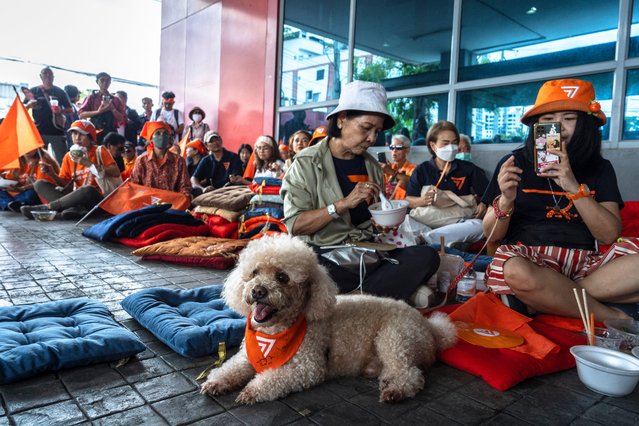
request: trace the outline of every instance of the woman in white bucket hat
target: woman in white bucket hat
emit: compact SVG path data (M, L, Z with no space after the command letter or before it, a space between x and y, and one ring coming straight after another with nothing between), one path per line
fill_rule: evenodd
M318 253L326 252L320 247L339 245L351 242L372 240L374 230L368 206L375 202L383 184L383 173L376 159L366 151L377 141L378 133L394 126L395 122L388 112L386 91L381 84L362 81L354 81L344 86L337 107L327 116L328 126L327 136L318 143L300 152L284 178L281 193L284 198L285 223L290 233L299 236L315 247ZM434 249L423 246L391 250L390 255L400 263L382 262L377 269L368 272L361 284L359 274L348 271L319 256L320 262L326 266L342 292L349 292L361 286L361 290L367 293L393 297L406 300L438 269L439 259Z

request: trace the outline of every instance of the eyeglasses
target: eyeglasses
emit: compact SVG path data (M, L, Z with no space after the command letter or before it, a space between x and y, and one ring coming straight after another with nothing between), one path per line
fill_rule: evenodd
M390 145L389 148L392 151L396 150L400 150L400 151L405 149L405 147L401 145L399 146Z

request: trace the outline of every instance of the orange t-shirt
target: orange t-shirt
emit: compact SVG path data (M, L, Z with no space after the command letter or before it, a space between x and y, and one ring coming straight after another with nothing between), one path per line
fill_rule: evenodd
M56 182L50 177L42 172L37 161L35 163L31 165L27 163L23 165L18 169L10 169L0 172L1 176L6 179L18 181L18 186L24 186L36 181L44 179L52 183ZM41 161L47 161L45 157ZM13 195L18 193L10 192ZM30 176L34 181L30 181Z
M70 180L74 178L74 171L75 169L74 190L85 185L92 185L101 192L93 174L91 173L90 169L78 163L74 163L69 153L66 153L63 159L59 175L59 177L66 180ZM102 148L101 153L101 162L104 168L115 163L107 148ZM97 164L97 146L92 145L87 154L89 159L93 164Z

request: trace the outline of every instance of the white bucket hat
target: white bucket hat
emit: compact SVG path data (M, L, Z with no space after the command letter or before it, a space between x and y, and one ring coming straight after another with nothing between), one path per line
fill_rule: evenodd
M364 81L356 80L349 83L344 86L340 96L338 105L325 119L329 119L333 116L343 111L354 110L373 113L378 113L384 115L384 125L383 130L391 129L396 123L392 116L389 114L386 106L387 102L387 96L385 88L381 84Z

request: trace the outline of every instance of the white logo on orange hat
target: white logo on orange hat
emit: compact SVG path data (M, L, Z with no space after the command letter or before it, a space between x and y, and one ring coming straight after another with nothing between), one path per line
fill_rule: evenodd
M266 358L272 349L276 341L276 339L271 339L265 338L261 336L256 336L256 340L258 341L258 345L264 357Z
M157 204L161 203L162 199L158 197L152 196L151 197L151 204Z
M561 89L566 93L569 98L574 98L580 88L580 86L561 86Z

